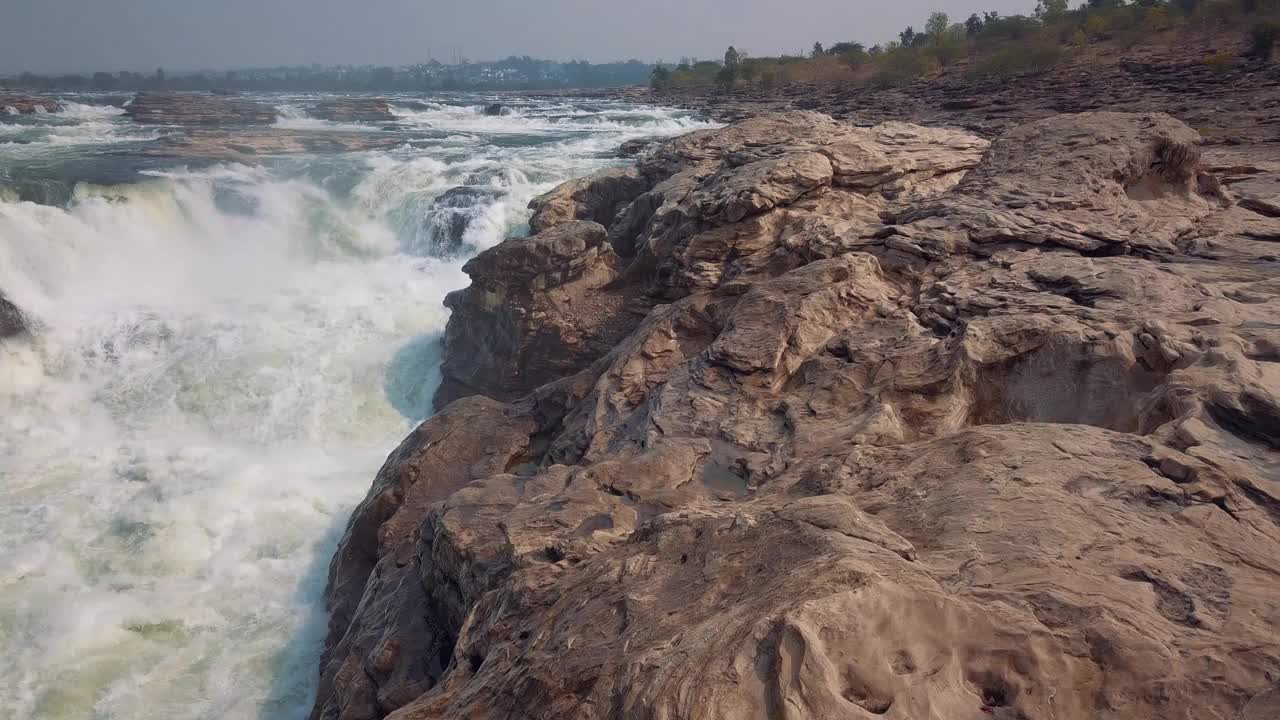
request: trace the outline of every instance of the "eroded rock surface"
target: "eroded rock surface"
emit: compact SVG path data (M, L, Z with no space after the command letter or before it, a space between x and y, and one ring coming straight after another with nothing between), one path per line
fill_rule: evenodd
M536 235L507 241L467 264L474 286L452 296L443 400L452 400L393 453L352 522L330 569L331 621L316 720L476 718L896 718L1065 720L1265 717L1280 692L1280 271L1269 169L1204 161L1194 132L1167 116L1096 113L1048 118L995 140L895 123L861 129L798 111L686 136L644 153L635 168L565 185L537 203Z
M267 125L275 123L279 116L278 110L271 105L236 95L209 93L163 92L139 92L125 108L127 114L137 123L191 126L222 126Z
M311 116L321 119L340 122L389 122L397 119L391 111L391 104L386 98L370 97L341 97L315 104L310 111Z

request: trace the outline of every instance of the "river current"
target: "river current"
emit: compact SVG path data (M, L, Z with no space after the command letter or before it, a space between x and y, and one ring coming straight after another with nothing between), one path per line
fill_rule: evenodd
M73 97L66 113L0 119L0 290L26 312L31 331L0 344L0 718L55 720L293 720L309 712L325 621L323 592L329 558L346 522L388 452L427 414L438 375L444 294L466 285L465 258L525 229L528 200L559 182L619 162L615 148L626 139L675 135L703 126L688 113L608 102L516 101L494 117L482 112L492 98L462 95L394 97L397 122L379 127L325 122L306 116L315 96L268 96L282 110L282 127L402 134L405 142L390 151L264 157L253 165L151 158L143 150L175 128L137 126L102 97Z

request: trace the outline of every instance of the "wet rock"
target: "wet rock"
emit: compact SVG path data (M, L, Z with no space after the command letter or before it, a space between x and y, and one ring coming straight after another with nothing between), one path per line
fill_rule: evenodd
M540 200L536 235L506 241L466 265L473 286L450 296L441 414L416 430L387 462L334 558L328 591L333 610L316 719L553 718L998 717L1052 720L1261 716L1273 705L1280 654L1280 464L1278 460L1280 264L1263 257L1280 236L1280 219L1241 205L1201 153L1194 131L1164 115L1096 113L1056 117L1009 131L991 144L969 133L896 123L858 127L795 111L677 138L645 154L635 167L566 185ZM1261 171L1248 174L1251 198L1269 192Z
M0 293L0 338L12 337L26 331L26 320L20 309Z
M234 95L205 93L155 92L142 92L137 94L126 108L126 112L135 122L146 124L197 126L223 126L270 125L278 119L279 113L273 106L254 100Z
M50 113L62 111L63 107L61 103L54 99L16 93L0 92L0 115L26 115L40 113Z
M504 109L503 105L496 103L492 103L484 106L482 109L482 114L486 116L499 116L503 114Z
M148 156L193 158L251 163L258 156L296 154L324 154L395 148L403 142L403 138L389 133L371 132L315 131L285 129L221 130L196 128L180 133L169 134L147 145L141 152Z
M338 122L388 122L396 119L390 108L390 102L384 98L342 97L316 104L310 108L309 113L314 118Z
M504 190L490 187L470 186L460 186L446 191L434 200L421 230L419 242L415 244L414 251L431 257L453 257L462 252L466 245L465 238L467 231L486 209L506 194Z
M625 141L620 145L618 153L622 157L635 157L654 147L659 144L658 140L651 138L638 138Z

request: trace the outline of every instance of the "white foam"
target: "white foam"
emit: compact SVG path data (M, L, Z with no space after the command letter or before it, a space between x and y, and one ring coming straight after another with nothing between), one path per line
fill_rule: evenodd
M483 188L463 240L473 250L492 246L527 220L529 199L564 179L616 162L601 152L636 131L610 127L513 147L484 143L489 120L473 111L442 107L425 113L457 125L454 142L316 160L316 172L233 164L151 171L146 182L118 187L80 186L66 209L0 200L0 288L30 316L32 335L0 341L0 613L0 716L46 720L293 719L307 716L325 622L321 598L330 555L352 507L363 496L383 458L426 411L438 373L443 294L466 284L460 262L407 255L403 249L440 194L461 184ZM320 183L338 164L355 179L336 195ZM107 110L72 109L87 116L78 127L117 122ZM542 117L492 118L499 123L554 124Z

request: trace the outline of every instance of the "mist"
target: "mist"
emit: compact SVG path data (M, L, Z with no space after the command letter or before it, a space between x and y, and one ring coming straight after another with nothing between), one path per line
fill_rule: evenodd
M203 69L318 64L382 64L395 66L428 61L487 60L518 54L560 60L673 60L683 57L715 58L730 44L756 55L807 51L813 42L859 41L868 44L890 40L906 25L922 26L930 11L944 11L960 22L973 11L1030 12L1034 4L1012 0L974 4L957 0L906 0L890 4L860 0L812 0L786 3L773 0L591 0L494 0L450 3L424 0L229 0L0 0L0 72L80 72L94 70Z

